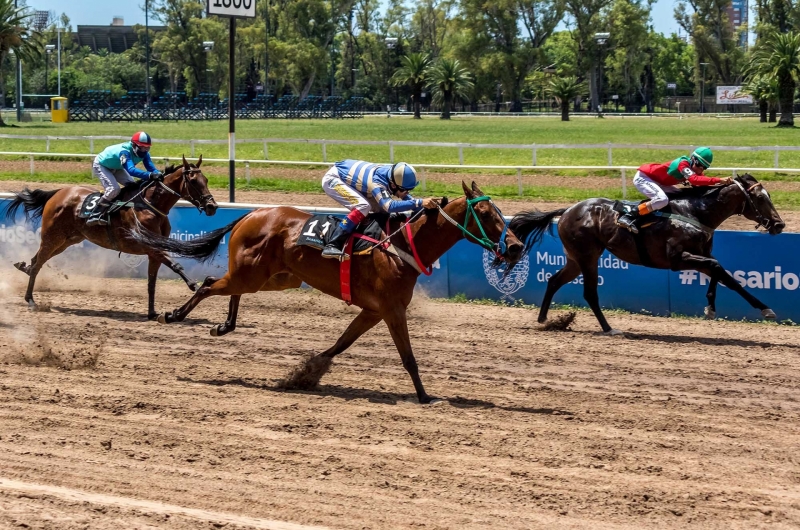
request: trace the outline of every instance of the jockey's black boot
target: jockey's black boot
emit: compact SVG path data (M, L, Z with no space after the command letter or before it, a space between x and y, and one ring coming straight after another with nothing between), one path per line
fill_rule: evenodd
M617 221L617 225L628 230L629 231L634 234L638 234L639 230L635 223L640 214L638 210L633 210L621 216L620 215Z
M336 226L329 242L322 251L322 257L342 260L348 258L344 253L343 249L351 233L344 228L340 222Z
M98 226L99 225L104 226L109 224L106 215L112 204L105 198L101 198L94 210L91 217L87 220L86 225L88 227Z

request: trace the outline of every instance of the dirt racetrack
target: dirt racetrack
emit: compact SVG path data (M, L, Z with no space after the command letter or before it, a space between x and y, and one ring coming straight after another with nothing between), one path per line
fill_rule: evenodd
M142 320L146 291L144 281L64 279L50 270L43 274L39 302L50 305L51 312L29 313L22 302L22 274L2 267L0 286L0 528L82 529L163 528L260 528L308 530L309 526L347 529L628 528L797 528L800 524L800 330L772 325L657 318L610 313L612 326L627 331L626 338L601 336L592 314L580 311L572 332L538 332L527 309L448 303L417 297L410 308L410 333L427 391L448 401L430 407L415 404L412 385L382 324L340 356L315 392L276 391L275 384L306 355L328 347L356 314L354 309L312 290L243 296L239 329L222 339L208 336L209 325L223 321L228 301L215 298L202 303L187 322L166 327ZM183 284L161 281L156 302L161 310L183 303L190 294Z

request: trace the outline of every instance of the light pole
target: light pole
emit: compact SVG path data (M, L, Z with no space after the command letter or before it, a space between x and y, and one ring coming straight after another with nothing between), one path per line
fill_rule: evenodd
M706 66L710 63L704 62L699 63L702 67L701 91L701 99L700 104L701 110L701 114L704 114L705 84L705 74Z
M387 75L386 79L387 101L387 108L390 108L391 92L390 82L391 74L391 59L390 55L397 45L399 39L395 37L386 37L384 40L387 51Z
M149 0L145 0L145 27L146 31L145 36L146 66L146 104L149 112L151 101L151 92L150 69L150 60L149 37Z
M211 89L209 75L210 70L209 66L209 62L210 52L213 51L214 45L214 41L203 41L202 45L203 49L206 53L206 69L207 87L208 93L211 93Z
M48 78L49 68L49 58L52 53L55 50L56 46L48 43L45 47L46 56L45 59L45 84L44 91L47 95L49 88Z
M58 76L58 96L61 96L61 32L63 28L58 27L57 30L57 54Z
M16 58L16 116L17 122L22 122L22 71L21 58L15 54ZM15 10L18 8L18 0L15 0L14 4Z
M606 43L610 37L610 33L606 32L599 32L594 34L594 40L598 45L597 64L595 74L595 78L592 80L595 85L595 94L593 94L593 99L596 98L593 102L594 110L598 110L601 103L602 93L602 48Z

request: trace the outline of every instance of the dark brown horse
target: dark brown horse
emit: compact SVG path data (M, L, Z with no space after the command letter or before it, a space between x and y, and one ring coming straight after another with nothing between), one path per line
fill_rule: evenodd
M735 178L733 183L726 186L687 189L671 196L667 217L653 217L654 222L636 236L616 225L617 212L613 209L614 201L607 199L589 199L571 207L550 212L523 212L514 217L509 226L525 243L525 253L541 241L545 232L552 229L552 221L559 216L558 232L566 254L566 265L550 278L538 318L539 323L545 322L553 296L562 286L583 274L584 296L605 333L618 334L609 325L600 309L597 291L598 277L598 260L605 249L626 262L660 269L683 270L696 270L709 276L711 280L707 296L709 303L705 314L714 316L717 283L721 283L739 294L766 318L775 319L775 313L741 286L711 255L714 230L732 215L743 215L775 235L783 231L785 224L775 209L767 192L753 176L746 174Z
M221 279L208 278L185 305L158 318L161 323L181 322L203 300L211 296L231 296L227 321L212 328L212 335L220 336L235 330L239 302L242 294L298 288L303 282L333 297L341 298L340 265L337 261L322 258L320 250L295 244L310 214L290 207L257 209L227 226L195 239L183 242L143 232L134 235L142 245L185 257L207 259L214 255L223 237L229 232L229 269ZM353 257L351 261L352 303L363 309L334 345L313 359L326 362L325 371L333 357L344 351L367 331L383 320L387 325L405 367L412 379L420 403L429 403L433 398L424 391L410 343L406 314L419 274L419 270L395 255L382 251L374 251L367 255ZM411 239L404 233L392 237L392 243L406 255L413 255L416 247L420 263L429 266L462 238L473 239L486 248L492 248L512 265L520 258L523 245L506 227L504 219L492 202L473 183L471 188L463 184L465 196L426 212L410 224ZM324 373L324 369L314 379L296 387L312 388Z
M24 261L14 265L19 269L30 276L25 298L31 308L37 308L32 293L37 275L45 263L71 246L86 240L105 248L130 254L147 255L149 259L148 270L148 318L152 320L158 316L154 306L155 289L157 274L161 264L165 264L182 278L193 291L197 288L196 283L187 277L181 265L173 261L162 251L145 246L129 237L130 230L138 226L167 237L170 232L170 223L167 214L181 197L209 216L216 214L217 204L208 189L208 182L200 169L202 155L194 166L183 159L183 164L166 168L163 182L151 180L129 185L122 190L116 201L132 201L137 205L133 208L123 208L111 217L109 226L86 227L86 219L78 217L86 197L97 190L83 186L72 186L51 191L25 189L17 194L7 209L6 216L12 222L19 207L24 207L27 219L41 218L41 241L39 249L27 266Z

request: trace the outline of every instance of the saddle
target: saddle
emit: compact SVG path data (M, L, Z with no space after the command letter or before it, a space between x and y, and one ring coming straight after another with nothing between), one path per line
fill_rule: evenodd
M664 209L655 211L635 218L635 223L638 228L642 229L652 225L660 220L673 219L686 223L708 233L713 231L695 219L682 215L671 212L669 204ZM622 215L626 214L638 209L639 205L644 201L623 201L615 200L612 206L612 209Z
M297 246L307 246L321 250L328 244L334 231L335 226L343 220L344 216L318 214L311 217L304 225L300 236L295 244ZM346 247L348 254L355 255L368 252L375 245L385 238L386 234L381 225L380 221L387 221L385 226L388 231L388 217L384 215L378 216L370 216L356 228ZM388 249L388 243L383 246Z
M115 214L119 211L125 208L141 208L152 209L148 204L141 200L141 196L136 196L149 181L143 180L137 183L129 184L123 187L118 196L112 203L106 214L106 219L110 219ZM79 218L90 218L103 193L99 192L91 192L84 200L79 212Z

